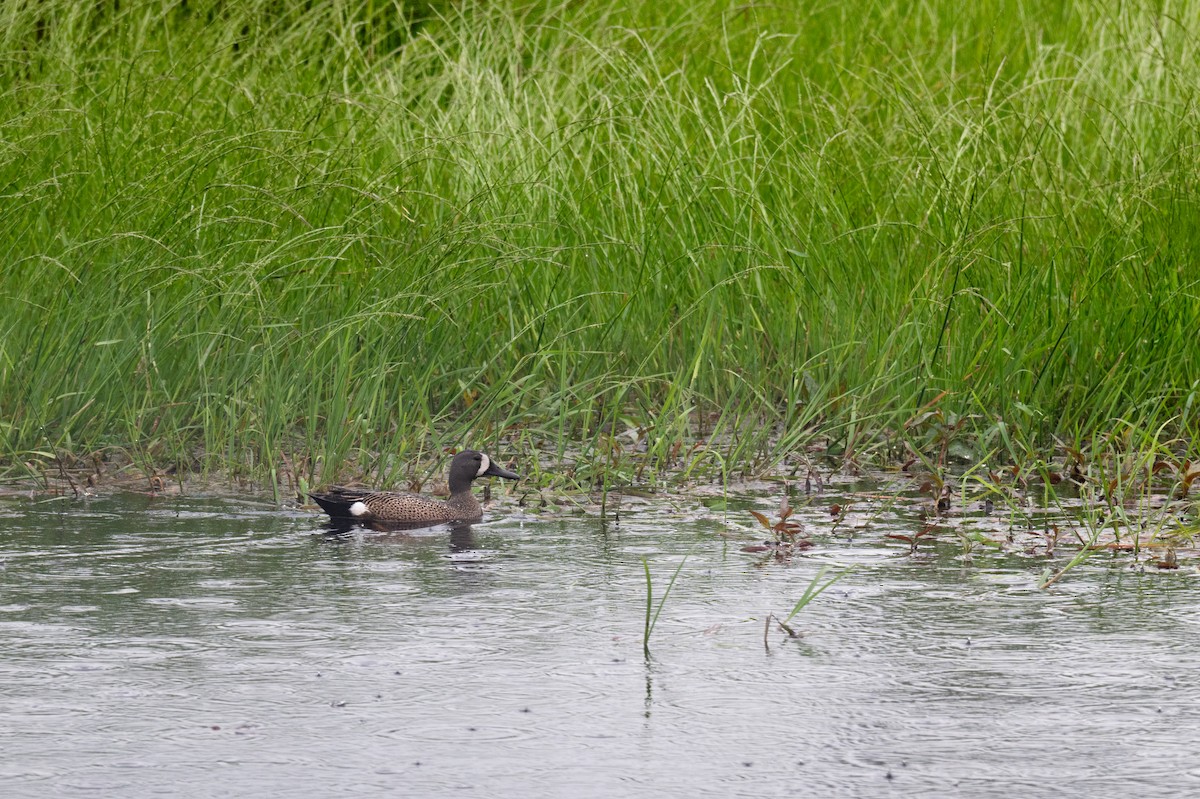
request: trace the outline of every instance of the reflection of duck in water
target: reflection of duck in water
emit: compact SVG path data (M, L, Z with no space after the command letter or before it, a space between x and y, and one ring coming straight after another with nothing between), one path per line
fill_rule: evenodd
M470 553L478 548L477 542L472 524L459 522L433 524L426 522L371 522L361 523L349 518L332 517L324 524L326 540L335 541L351 540L356 532L361 532L364 528L386 535L379 537L373 537L371 541L380 542L419 544L426 544L443 540L426 535L415 535L408 531L427 531L449 529L449 549L452 555L462 553Z
M474 450L464 450L453 457L449 470L450 499L444 501L411 494L375 491L334 486L324 493L313 493L309 495L333 519L351 521L373 526L377 524L412 527L425 526L446 522L472 522L482 519L482 507L471 491L472 482L481 477L492 476L510 479L520 479L518 475L495 464L488 455Z

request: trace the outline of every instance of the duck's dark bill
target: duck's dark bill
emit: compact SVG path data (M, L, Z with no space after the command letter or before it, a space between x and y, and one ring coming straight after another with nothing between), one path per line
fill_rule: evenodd
M492 476L516 480L521 478L515 473L507 470L497 465L495 461L491 461L489 467L481 476Z

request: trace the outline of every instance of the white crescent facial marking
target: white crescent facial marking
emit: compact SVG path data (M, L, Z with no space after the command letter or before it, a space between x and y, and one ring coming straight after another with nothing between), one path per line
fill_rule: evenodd
M481 453L481 464L476 476L479 477L483 475L490 467L490 460L488 455Z
M356 501L350 506L349 511L352 515L356 517L364 515L368 510L366 504L361 501Z

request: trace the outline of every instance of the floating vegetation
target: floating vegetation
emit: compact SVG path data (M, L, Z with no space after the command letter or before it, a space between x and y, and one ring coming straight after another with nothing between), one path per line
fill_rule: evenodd
M771 552L778 558L785 558L813 546L813 541L803 535L803 527L799 522L790 520L794 510L785 494L780 502L777 519L772 521L765 515L757 511L751 510L749 512L763 528L772 533L773 538L758 544L743 546L741 551L754 553Z

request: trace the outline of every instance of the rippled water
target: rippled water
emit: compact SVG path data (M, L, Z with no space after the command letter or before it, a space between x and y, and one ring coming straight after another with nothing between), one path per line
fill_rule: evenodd
M915 558L881 536L822 537L810 555L781 564L748 555L715 534L723 522L647 504L606 525L594 517L497 519L466 532L328 535L316 515L227 499L124 497L75 504L8 499L0 503L0 788L5 796L326 796L347 795L579 797L662 796L1183 796L1200 791L1200 653L1200 589L1194 569L1155 575L1095 559L1046 592L1037 590L1040 560L999 555L962 563L956 545L929 545ZM822 563L856 563L858 568L792 620L806 635L795 642L774 631L763 649L765 614L786 614ZM659 595L684 555L688 558L654 632L650 661L642 657L646 557Z

